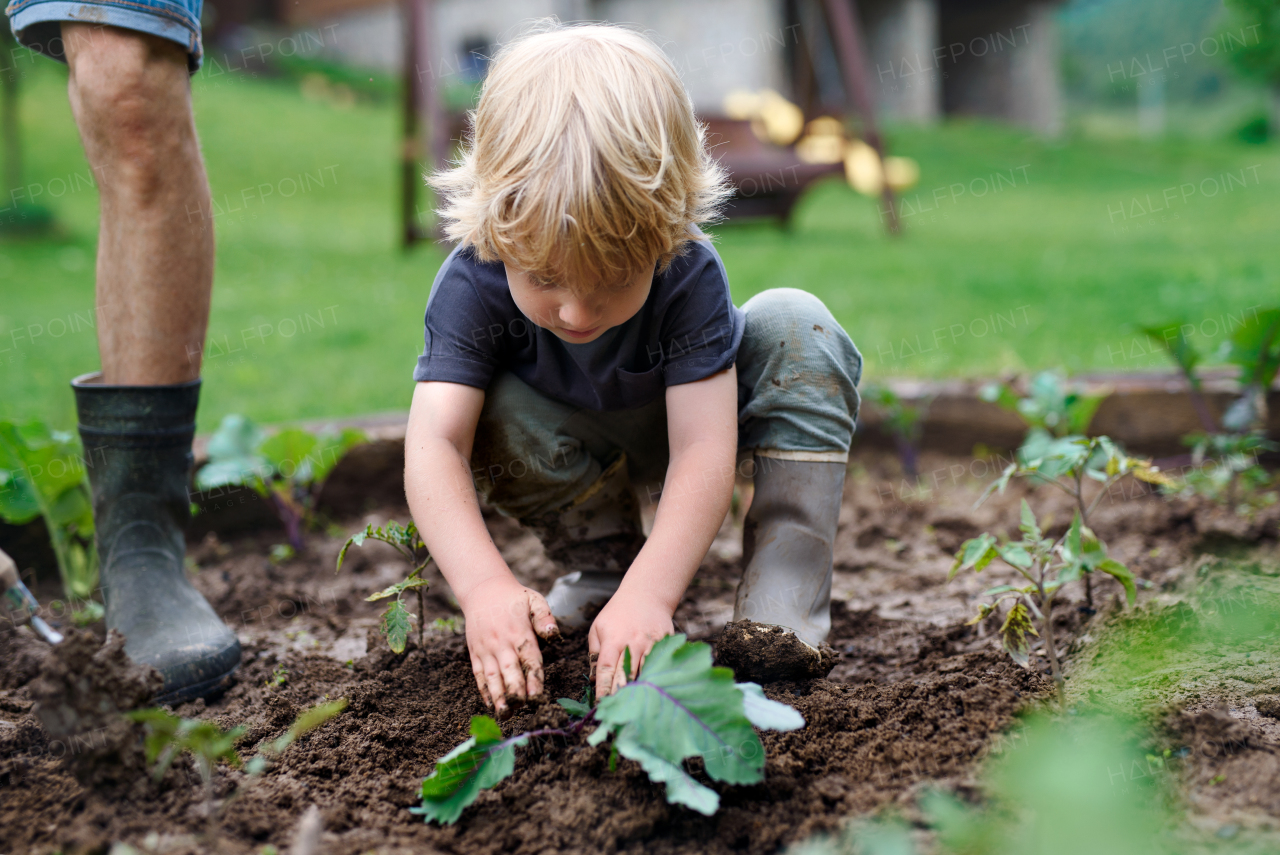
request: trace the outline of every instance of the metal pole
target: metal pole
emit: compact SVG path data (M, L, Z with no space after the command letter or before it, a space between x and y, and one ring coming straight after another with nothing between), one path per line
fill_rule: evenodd
M857 15L856 0L825 0L825 8L836 46L846 94L862 121L864 138L875 150L880 158L882 176L886 148L875 121L874 104L866 75L867 67ZM891 234L900 234L901 227L891 188L885 180L882 186L882 199L888 210L888 228Z

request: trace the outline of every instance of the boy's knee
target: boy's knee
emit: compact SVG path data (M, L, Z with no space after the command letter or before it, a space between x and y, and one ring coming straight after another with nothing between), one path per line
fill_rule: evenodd
M804 290L791 288L774 288L757 294L743 305L747 333L762 326L775 329L781 326L790 326L798 330L823 331L838 329L838 325L828 309L818 297Z

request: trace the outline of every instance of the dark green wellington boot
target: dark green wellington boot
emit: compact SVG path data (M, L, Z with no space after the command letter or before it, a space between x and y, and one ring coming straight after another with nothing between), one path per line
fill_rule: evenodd
M126 635L126 652L132 660L154 666L165 678L157 703L178 703L210 694L237 667L240 657L239 641L187 579L184 570L185 541L184 530L190 515L189 482L200 381L164 386L108 386L100 383L101 374L88 374L73 380L86 463L93 495L95 529L107 626Z

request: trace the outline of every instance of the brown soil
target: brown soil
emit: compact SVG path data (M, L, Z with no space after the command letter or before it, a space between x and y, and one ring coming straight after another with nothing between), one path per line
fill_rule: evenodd
M352 550L340 575L331 570L342 538L315 535L303 557L276 565L266 558L279 535L264 533L223 544L214 537L192 545L190 556L200 569L194 581L242 638L244 661L224 696L179 707L179 714L249 728L239 747L246 760L259 744L280 734L302 709L328 698L350 701L344 714L293 744L259 780L224 765L214 775L217 839L205 838L208 806L189 757L178 762L160 786L136 776L131 789L82 785L65 756L76 752L35 721L32 705L57 666L48 650L25 630L0 633L0 822L7 852L102 851L118 840L146 851L257 853L267 843L284 849L309 805L321 810L323 853L770 852L839 824L848 815L911 799L924 783L963 786L993 740L1019 710L1049 692L1043 669L1020 670L997 650L989 626L965 627L979 591L1005 580L997 570L945 584L951 553L967 536L1016 528L1017 488L973 511L980 480L948 473L972 470L972 462L926 455L922 467L938 484L929 493L901 487L893 459L870 453L848 481L838 543L831 644L838 661L827 679L766 683L767 694L798 708L808 723L799 732L763 734L768 757L765 782L753 787L721 787L722 809L711 819L668 804L637 766L625 760L610 774L607 748L552 737L518 750L515 775L479 799L453 828L425 825L407 810L436 760L466 737L470 716L485 712L474 684L463 638L445 624L428 629L425 644L396 657L376 632L378 608L362 598L403 576L405 564L379 543ZM1158 500L1132 488L1100 506L1096 528L1118 558L1159 587L1211 538L1275 538L1275 518L1264 516L1244 525L1212 509ZM740 561L740 530L727 523L675 617L692 638L712 639L729 620ZM493 517L490 530L512 569L527 583L545 592L554 574L537 541L509 520ZM575 634L545 645L548 698L582 696L588 673L585 637ZM567 721L559 706L545 703L519 711L503 728L512 733ZM1078 601L1060 609L1057 627L1064 650L1089 626ZM454 617L451 594L437 574L427 595L425 620ZM1041 490L1031 501L1065 529L1070 509L1060 497ZM1095 605L1105 613L1117 599L1118 585L1095 588ZM407 515L401 510L345 521L344 530Z

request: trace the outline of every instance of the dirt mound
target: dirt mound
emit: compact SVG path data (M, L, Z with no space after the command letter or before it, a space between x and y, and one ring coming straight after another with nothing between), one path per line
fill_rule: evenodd
M142 727L123 719L122 713L147 705L164 682L156 669L133 663L124 653L125 637L113 630L101 646L96 635L84 629L70 632L63 642L50 649L30 690L34 705L32 712L50 739L68 743L67 763L75 775L87 787L133 782L145 774L145 759L142 746Z
M732 668L738 681L771 682L786 679L812 679L825 678L836 665L836 654L829 644L823 641L817 650L807 645L792 632L779 626L772 626L744 620L729 622L714 644L716 664Z

